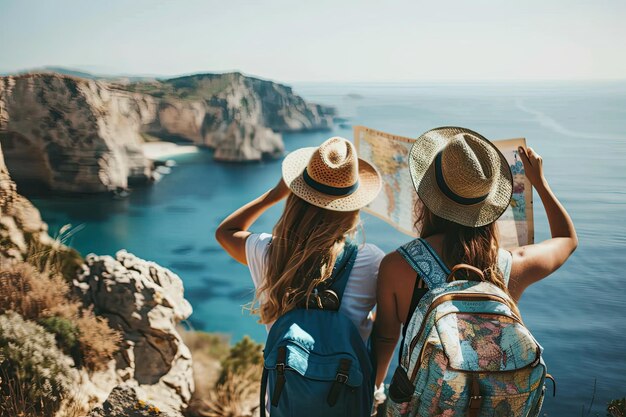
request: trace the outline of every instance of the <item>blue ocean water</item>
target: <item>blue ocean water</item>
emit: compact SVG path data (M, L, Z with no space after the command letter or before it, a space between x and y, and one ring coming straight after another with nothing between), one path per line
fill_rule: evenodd
M558 384L557 398L547 398L543 411L550 416L574 416L590 405L597 383L592 415L603 415L609 399L626 396L626 103L626 82L596 82L580 83L556 82L549 83L481 84L296 84L295 90L309 100L336 106L347 122L332 131L284 135L287 150L316 145L333 134L352 138L351 125L362 124L373 128L412 137L436 126L457 125L471 128L495 140L522 136L544 157L545 173L552 187L574 219L580 238L580 247L564 267L551 276L530 288L521 299L521 310L527 324L544 348L546 361ZM280 161L245 164L213 163L210 151L175 158L179 164L161 182L152 187L134 190L127 200L114 200L105 196L33 198L53 232L68 223L85 226L69 243L83 253L112 254L122 248L172 269L184 279L187 297L195 308L190 323L198 329L228 333L236 340L247 334L263 342L266 330L242 307L252 299L252 286L247 270L224 254L213 238L214 228L227 214L275 184L280 174ZM391 251L409 239L381 221L364 213L363 220L367 241L378 244L384 251ZM537 242L549 237L548 223L539 199L535 196L535 234ZM255 224L254 230L269 233L282 208L274 207Z

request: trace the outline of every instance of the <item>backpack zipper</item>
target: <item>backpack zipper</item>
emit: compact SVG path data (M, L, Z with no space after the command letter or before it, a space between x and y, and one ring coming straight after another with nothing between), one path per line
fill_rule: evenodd
M437 297L429 307L425 315L419 330L415 337L411 341L408 358L411 358L417 343L421 337L429 317L435 308L447 301L495 301L505 304L512 311L512 318L522 324L522 320L514 314L509 301L502 297L493 294L471 293L450 293ZM413 384L418 370L418 368L416 363L410 379ZM423 346L420 352L419 363L421 363L421 358L425 346Z

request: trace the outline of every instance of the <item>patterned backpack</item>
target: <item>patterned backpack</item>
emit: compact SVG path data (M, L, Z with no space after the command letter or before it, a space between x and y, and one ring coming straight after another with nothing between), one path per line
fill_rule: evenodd
M460 264L449 270L425 240L417 239L397 249L400 253L426 283L428 291L419 302L409 322L401 353L400 363L392 379L386 413L387 417L467 416L471 417L500 416L523 417L539 415L545 392L546 367L541 356L542 349L516 313L513 302L507 293L491 283L465 280L454 281L454 274L463 268L481 276L482 272L475 267Z
M316 289L307 308L303 306L289 311L277 319L269 332L264 351L264 368L261 385L260 409L262 417L266 416L266 392L269 396L271 417L295 416L302 417L358 417L369 416L372 409L375 375L371 353L350 318L338 310L357 254L357 245L348 241L342 255L337 259L331 278Z

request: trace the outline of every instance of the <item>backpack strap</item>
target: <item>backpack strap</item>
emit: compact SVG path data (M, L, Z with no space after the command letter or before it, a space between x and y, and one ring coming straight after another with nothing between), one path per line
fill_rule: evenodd
M358 251L357 244L350 240L346 240L343 251L336 260L331 277L327 282L322 284L324 289L332 289L337 295L339 302L341 302L349 277L354 265Z
M260 417L266 417L266 397L267 385L269 373L267 367L263 366L261 381L260 396Z
M441 287L447 282L450 271L433 249L423 238L418 238L396 249L400 254L419 275L421 279L425 282L429 290Z

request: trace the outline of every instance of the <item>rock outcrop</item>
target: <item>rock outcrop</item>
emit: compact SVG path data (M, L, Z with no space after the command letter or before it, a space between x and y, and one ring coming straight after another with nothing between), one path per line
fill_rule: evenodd
M108 370L91 373L84 369L74 370L76 390L83 399L84 405L103 402L115 387L119 387L110 400L111 409L125 410L122 400L130 395L133 401L139 398L139 404L151 404L161 410L162 414L144 414L180 417L190 400L194 389L191 354L174 327L182 320L188 318L192 311L190 304L184 298L182 281L178 276L154 263L142 260L124 251L117 252L117 257L89 255L85 261L72 249L64 245L61 240L50 237L37 209L25 198L19 194L6 168L0 146L0 264L19 262L37 263L42 260L42 253L64 263L61 268L67 279L74 279L74 288L87 307L93 307L96 313L108 318L110 325L123 333L122 346L115 359L108 363Z
M291 88L274 82L248 77L239 73L194 75L167 80L124 84L47 73L0 77L0 141L6 154L8 167L15 181L40 183L53 190L73 192L98 192L127 188L129 184L149 181L152 177L152 163L144 154L142 148L145 138L156 137L161 139L188 142L214 149L214 159L226 161L247 161L283 155L284 147L280 132L327 129L332 126L333 109L308 103L294 93Z
M107 84L96 81L49 74L35 74L0 78L0 140L5 153L6 162L13 178L19 182L39 182L54 190L73 192L99 192L128 187L128 179L143 181L150 179L152 163L144 156L142 148L141 126L149 122L156 109L157 103L150 97L111 89Z
M62 251L66 249L56 241L49 236L47 232L48 228L41 218L39 211L24 197L17 192L16 184L12 181L4 161L2 148L0 146L0 260L25 261L31 252L29 248L33 246L55 248Z
M129 387L115 387L112 391L108 398L101 407L97 407L91 411L87 417L175 417L172 414L161 411L158 407L139 399L135 390Z
M176 274L154 263L143 260L121 249L115 257L88 255L86 259L85 270L78 278L75 283L87 305L93 305L96 313L107 318L110 326L123 332L123 346L116 360L117 374L130 385L134 385L144 398L162 410L179 413L189 401L194 390L191 354L176 329L176 325L191 315L192 311L191 305L184 299L182 281Z

